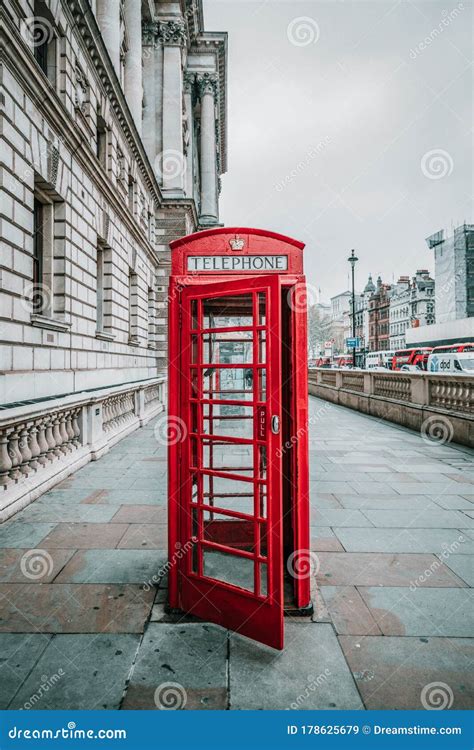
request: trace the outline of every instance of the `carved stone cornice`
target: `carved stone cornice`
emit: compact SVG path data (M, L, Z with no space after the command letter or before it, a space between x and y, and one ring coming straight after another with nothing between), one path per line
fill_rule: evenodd
M183 85L184 93L193 93L194 86L196 79L196 74L189 71L185 71L183 78Z
M154 22L147 20L142 23L142 41L144 46L156 46L158 42L159 25L158 22Z
M187 45L187 41L186 26L183 20L178 20L176 21L171 20L167 21L160 21L159 24L158 38L163 44L184 47Z
M200 97L207 93L211 93L213 96L217 96L217 88L218 82L217 75L214 73L204 72L206 73L196 73L196 81Z

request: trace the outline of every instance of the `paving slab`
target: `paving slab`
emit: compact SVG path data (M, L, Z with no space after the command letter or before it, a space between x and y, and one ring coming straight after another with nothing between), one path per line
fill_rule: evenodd
M307 710L340 709L362 709L363 705L331 625L324 623L293 623L285 624L285 650L279 652L235 634L230 635L229 677L230 681L230 710L269 710L292 709Z
M400 710L423 709L422 693L428 706L467 710L472 709L474 698L472 675L472 662L474 658L474 640L461 638L411 637L382 637L372 636L361 638L343 635L339 640L367 709L371 710L384 709ZM442 685L438 690L426 688L434 683Z
M369 635L381 635L381 632L370 611L358 591L354 586L325 586L322 590L322 595L335 628L338 634Z
M167 500L167 488L161 488L124 490L120 488L110 491L107 497L107 502L113 505L137 505L166 506Z
M34 502L22 512L22 520L30 522L48 522L56 524L62 522L67 518L68 523L75 522L104 523L109 522L118 511L121 506L105 505L90 505L79 503L75 504L63 503L53 503L49 504Z
M122 505L115 515L112 519L113 522L122 523L138 523L167 524L167 510L166 506L140 505Z
M456 575L433 554L396 554L374 553L330 552L323 551L318 554L319 566L317 581L320 586L352 586L402 586L461 587L466 586L465 582Z
M339 541L330 527L318 526L312 526L310 529L310 544L311 550L318 552L319 551L344 551L344 549Z
M346 550L350 552L374 552L441 553L444 548L459 543L459 537L465 538L459 529L428 529L412 528L408 529L380 528L352 528L334 527L334 532ZM462 544L463 554L474 554L474 544L467 540Z
M342 506L333 494L327 494L322 493L315 495L315 501L317 498L317 505L319 509L328 508L341 508ZM310 486L310 498L312 497L313 493Z
M137 585L47 584L0 584L0 632L78 633L125 632L143 632L145 622L151 609L155 592L151 589L147 591Z
M448 554L444 556L440 556L440 558L447 567L454 571L454 573L470 587L474 587L474 563L472 558L470 555L456 554Z
M362 496L353 494L354 495L336 495L337 499L344 508L353 509L358 509L362 511L369 510L419 510L439 511L440 507L426 495L414 496L386 495L381 496L375 495Z
M459 528L463 523L463 513L453 510L422 510L418 509L414 510L368 510L364 509L364 513L375 526L380 528L384 527L405 528L409 529L416 528L436 528L440 529ZM465 526L469 527L471 523L464 523Z
M383 496L395 496L399 494L396 490L396 488L390 487L388 483L380 482L372 482L374 481L367 482L357 481L354 477L350 483L349 482L346 494L351 494L355 493L365 497L370 495ZM336 495L342 494L339 492L335 492Z
M125 524L111 523L59 523L42 541L42 545L49 548L97 549L110 548L115 548L129 527Z
M8 521L0 526L0 547L13 548L32 548L37 547L39 543L54 527L55 523L34 523L23 521L21 517L17 520Z
M118 549L141 549L145 548L152 549L167 549L167 525L163 524L143 523L134 523L129 525L127 530L117 545Z
M331 527L335 526L342 527L373 527L372 522L363 513L356 509L347 509L343 508L337 509L326 509L311 508L311 526L320 526Z
M78 550L55 580L55 583L134 583L151 586L162 576L168 553L164 551L125 549Z
M459 495L440 495L442 496L437 496L434 502L441 507L448 510L474 510L474 503L463 497Z
M474 631L474 592L468 588L429 588L417 587L413 590L409 588L391 587L358 587L359 591L384 635L471 637Z
M132 672L122 709L164 709L205 710L226 709L228 704L227 681L227 658L228 638L227 631L217 626L201 623L175 625L163 623L150 623L141 644L138 656Z
M44 549L0 548L0 582L15 582L26 583L30 582L47 583L52 581L74 554L74 550L51 549L51 550Z
M35 665L51 639L51 635L35 634L0 633L0 710L5 710Z
M41 655L37 663L22 686L9 705L9 709L60 710L78 710L115 709L119 708L125 686L136 652L140 636L136 634L104 634L55 635Z
M429 491L430 497L434 500L437 496L457 494L462 495L472 493L472 485L465 483L451 481L449 482L433 482L429 484ZM420 488L419 483L399 483L401 484L391 483L399 494L413 494L418 495L420 492Z

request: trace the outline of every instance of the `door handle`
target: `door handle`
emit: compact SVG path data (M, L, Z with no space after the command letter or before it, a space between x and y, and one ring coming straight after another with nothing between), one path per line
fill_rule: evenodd
M271 430L273 434L279 434L280 430L280 420L278 415L272 415L271 420Z

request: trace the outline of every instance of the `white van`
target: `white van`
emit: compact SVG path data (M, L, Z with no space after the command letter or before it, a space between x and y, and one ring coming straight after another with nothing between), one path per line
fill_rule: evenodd
M459 374L474 375L474 344L461 344L457 345L440 347L435 347L429 355L427 366L427 371L450 374Z
M395 352L392 350L382 350L378 351L372 352L367 353L365 362L365 366L368 370L372 369L381 368L391 369L392 360Z

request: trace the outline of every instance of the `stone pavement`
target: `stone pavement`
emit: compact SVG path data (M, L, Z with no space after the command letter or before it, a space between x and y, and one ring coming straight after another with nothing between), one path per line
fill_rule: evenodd
M153 423L129 436L100 460L87 466L0 527L0 708L73 709L150 708L185 703L186 709L234 709L419 708L440 699L455 709L472 707L473 611L472 602L474 535L474 453L458 446L431 444L417 434L328 403L311 399L311 457L312 541L318 584L314 619L285 619L285 650L280 653L212 625L188 618L172 618L164 612L165 580L153 585L166 559L166 448L155 439Z

